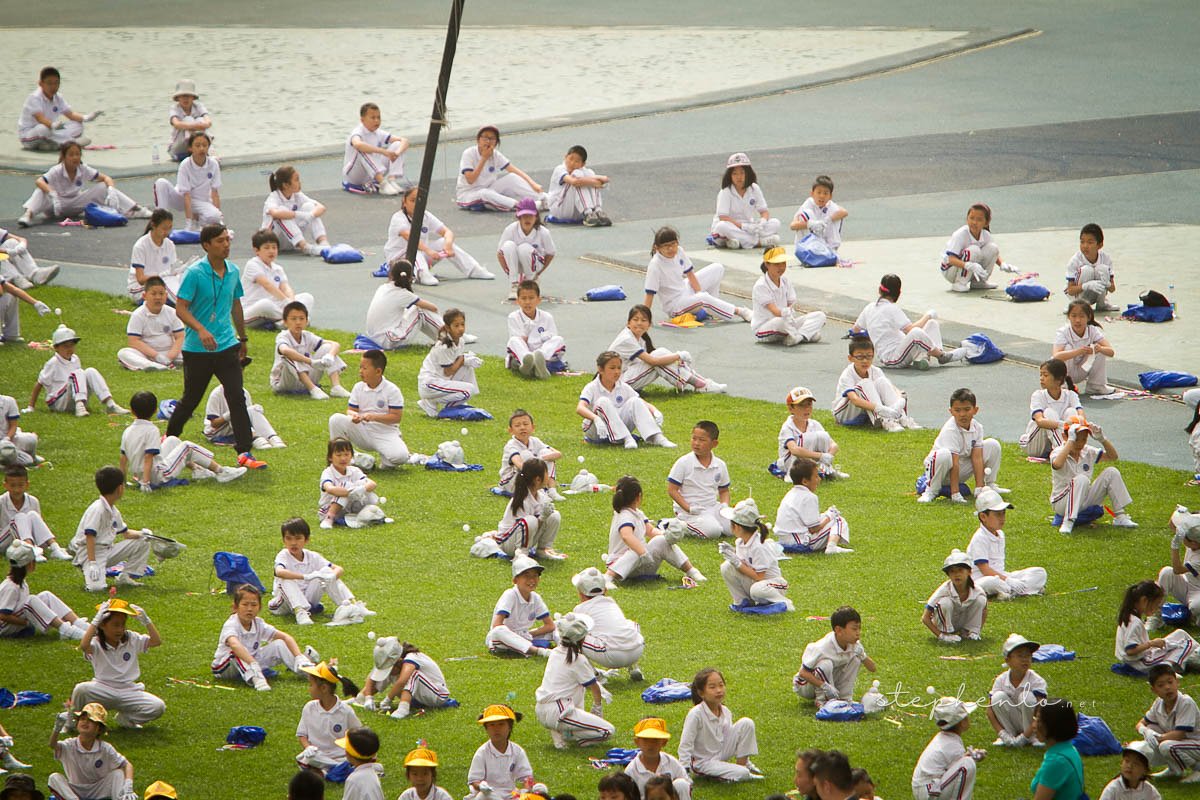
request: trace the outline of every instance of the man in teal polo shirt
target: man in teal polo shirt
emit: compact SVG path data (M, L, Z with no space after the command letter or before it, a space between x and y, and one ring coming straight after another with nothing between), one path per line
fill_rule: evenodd
M184 391L170 419L166 432L168 436L179 436L196 408L205 401L211 379L214 375L223 386L239 456L238 465L254 468L267 466L251 456L252 431L243 390L242 361L246 354L247 341L240 298L243 292L239 270L228 258L231 240L224 225L208 225L201 230L200 243L207 256L187 269L177 293L177 315L187 328L183 348Z

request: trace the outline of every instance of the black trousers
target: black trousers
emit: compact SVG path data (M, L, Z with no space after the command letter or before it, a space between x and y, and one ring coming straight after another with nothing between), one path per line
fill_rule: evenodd
M253 439L251 425L246 406L243 385L243 374L240 362L238 345L224 350L211 352L183 351L184 393L170 419L166 431L167 436L179 436L197 407L205 403L210 382L214 375L223 387L236 442L238 454L250 451Z

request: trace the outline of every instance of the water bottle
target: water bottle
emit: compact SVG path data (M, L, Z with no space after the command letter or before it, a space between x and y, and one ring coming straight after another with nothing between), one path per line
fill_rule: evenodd
M152 148L152 164L157 166L161 163L160 148L158 144L154 144Z
M1170 302L1170 306L1172 310L1172 317L1176 316L1177 312L1177 305L1174 299L1174 287L1173 283L1168 285L1168 290L1171 296Z

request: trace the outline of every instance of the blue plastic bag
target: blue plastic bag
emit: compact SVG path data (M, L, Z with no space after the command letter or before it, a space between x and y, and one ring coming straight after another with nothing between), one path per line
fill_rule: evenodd
M1081 756L1120 755L1122 748L1121 743L1114 735L1109 727L1102 718L1090 716L1078 713L1078 732L1073 742L1076 749Z
M389 264L385 263L380 265L377 269L371 272L371 277L386 279L390 276Z
M464 404L457 404L455 405L449 405L441 409L438 414L438 418L443 419L449 419L467 421L473 421L492 420L493 416L485 410Z
M218 578L226 582L226 592L232 595L237 586L245 583L254 586L265 594L266 589L250 565L247 557L241 554L219 551L213 555L214 567Z
M1161 618L1166 623L1181 627L1185 626L1188 622L1191 615L1188 606L1180 603L1164 603L1160 611Z
M175 245L192 245L200 243L200 233L197 231L173 228L168 237Z
M498 486L494 486L489 489L491 494L501 497L510 498L512 497L512 493L502 489Z
M621 301L626 299L626 295L621 286L616 284L611 284L593 288L587 291L584 298L589 301Z
M544 222L559 225L581 225L583 221L582 218L576 219L559 218L552 215L548 215L544 218Z
M1130 664L1123 662L1119 662L1110 665L1110 671L1118 675L1134 678L1145 678L1147 673L1139 670Z
M171 417L179 401L175 399L165 399L160 402L157 417L162 420L169 420Z
M327 782L340 784L345 782L355 767L347 761L336 764L325 771L324 777Z
M917 494L919 495L924 493L928 484L928 476L923 472L916 480L915 485ZM959 493L965 498L973 497L971 491L967 484L959 483ZM948 498L951 496L950 486L947 484L941 487L936 496Z
M669 678L664 678L644 690L641 695L643 702L661 704L687 700L691 700L691 689L689 684L680 682Z
M976 333L962 340L962 346L967 349L967 362L974 364L982 364L991 363L1003 359L1005 355L985 334Z
M861 703L838 700L825 702L816 712L815 718L820 721L829 721L840 722L847 721L856 722L861 720L865 713L864 707Z
M1103 505L1093 505L1081 509L1076 519L1076 525L1088 524L1102 518L1105 513ZM1053 518L1052 523L1056 527L1062 525L1062 515L1056 513Z
M267 734L263 727L243 725L245 726L235 726L230 729L226 738L226 743L240 745L248 747L256 746L264 741Z
M1139 373L1139 380L1143 388L1149 391L1166 388L1179 388L1196 386L1198 382L1197 376L1184 372L1157 370Z
M1027 278L1009 285L1004 291L1016 302L1035 302L1047 299L1051 293L1048 288L1037 283L1031 278Z
M483 466L478 464L473 464L455 465L436 457L431 457L425 464L426 470L444 471L455 472L482 471Z
M748 600L744 600L740 602L729 606L730 610L739 613L758 615L771 615L788 612L787 604L781 602L766 604L756 604L752 601Z
M1075 660L1076 652L1067 650L1064 646L1056 644L1043 644L1033 653L1032 660L1040 663L1060 661L1071 661Z
M1173 320L1173 310L1170 306L1156 307L1150 307L1139 304L1128 304L1126 310L1121 313L1122 318L1130 318L1142 322L1161 323Z
M127 217L111 207L95 203L89 203L85 208L83 216L86 223L94 227L118 227L126 225L128 221Z
M326 263L335 264L360 263L364 260L363 252L346 243L340 243L335 245L324 247L321 251L321 256Z
M353 349L360 350L382 350L383 348L376 342L365 335L361 334L357 335L353 343Z
M795 255L804 266L811 267L825 267L836 266L838 260L837 253L821 238L809 232L795 245Z
M773 461L767 465L767 471L773 476L782 480L785 476L785 472L778 466L777 462Z
M637 756L640 750L635 748L624 748L614 747L605 752L605 757L602 761L611 766L627 766Z

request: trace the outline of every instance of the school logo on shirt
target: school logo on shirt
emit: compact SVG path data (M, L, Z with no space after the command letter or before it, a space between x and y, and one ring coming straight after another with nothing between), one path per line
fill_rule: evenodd
M428 231L428 227L426 226L422 226L421 229L422 233L427 233Z
M1089 464L1083 464L1081 469L1085 472L1087 472L1091 470L1091 465Z
M76 179L75 184L78 188L82 186L82 179Z
M291 210L295 211L298 210L298 206L297 204L293 204Z
M213 178L213 174L212 172L208 172L207 175L208 179L212 179Z
M756 204L756 199L753 198L749 200L749 204L752 206Z
M495 167L493 166L489 166L488 169L489 172L493 172L495 171Z
M163 256L162 257L162 263L164 264L168 264L169 262L169 257L165 255Z
M343 727L341 724L335 724L332 729L334 733L339 733L342 731Z
M616 402L619 404L623 402L623 397L620 395L616 395Z
M376 404L377 408L384 408L386 404L384 400L381 398L376 400Z
M131 660L132 654L128 652L127 652L122 655L123 660L127 662Z
M103 759L97 759L94 763L95 768L99 769L103 767Z

